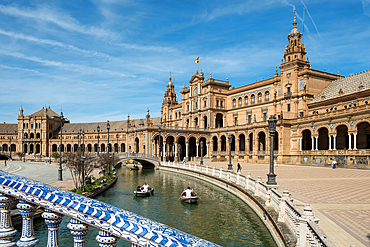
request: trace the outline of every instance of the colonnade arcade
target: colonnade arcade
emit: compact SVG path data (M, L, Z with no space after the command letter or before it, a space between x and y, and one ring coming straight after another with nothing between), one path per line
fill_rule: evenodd
M108 146L104 143L99 144L99 150L98 148L98 144L96 143L86 143L84 144L80 144L81 150L88 153L101 152L108 152ZM126 147L125 143L109 143L109 150L111 152L126 152ZM62 152L77 152L80 145L76 144L65 144L67 145L62 144ZM60 152L60 144L52 144L51 147L51 152Z
M326 126L315 126L307 128L301 130L300 145L300 151L307 150L349 150L366 149L370 149L370 125L368 121L360 121L356 124L355 121L350 122L338 124L330 124Z

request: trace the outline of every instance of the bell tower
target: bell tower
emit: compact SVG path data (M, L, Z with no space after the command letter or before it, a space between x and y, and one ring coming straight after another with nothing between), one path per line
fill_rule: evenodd
M306 50L305 45L301 42L302 34L298 29L297 26L296 18L296 14L294 12L294 17L293 28L287 37L289 42L286 47L285 50L284 54L284 58L281 65L282 69L296 65L300 67L309 67L308 57L306 60Z
M169 81L166 87L167 87L167 89L164 95L163 105L177 105L176 94L174 90L174 83L173 85L171 75L170 73Z

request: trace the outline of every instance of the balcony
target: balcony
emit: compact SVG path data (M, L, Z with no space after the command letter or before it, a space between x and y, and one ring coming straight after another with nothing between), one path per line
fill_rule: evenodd
M292 92L286 92L288 93L284 93L284 98L291 98L292 96Z

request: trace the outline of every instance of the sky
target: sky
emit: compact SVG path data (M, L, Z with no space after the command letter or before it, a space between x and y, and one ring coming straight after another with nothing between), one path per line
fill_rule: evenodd
M298 29L302 32L304 18L304 41L312 68L348 76L370 69L370 0L257 0L228 1L222 0L205 1L135 0L80 0L16 1L0 0L0 122L17 123L18 110L22 105L25 115L33 114L44 106L49 107L58 114L62 113L73 123L114 121L127 120L128 113L131 119L144 119L148 108L152 117L159 117L165 90L171 74L179 104L181 100L180 92L184 85L188 86L190 78L198 69L203 71L207 80L211 72L212 78L229 81L233 87L239 87L274 76L276 67L279 67L288 41L287 36L291 30L295 10L297 14ZM197 57L201 58L199 64L193 63Z

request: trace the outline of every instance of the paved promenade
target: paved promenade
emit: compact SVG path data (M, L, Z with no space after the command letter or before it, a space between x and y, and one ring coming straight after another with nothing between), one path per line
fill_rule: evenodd
M347 169L341 168L333 169L329 167L295 166L278 164L275 168L276 180L279 186L279 191L281 192L286 189L290 192L296 205L302 208L308 203L312 207L315 217L320 219L319 226L334 243L337 247L370 246L370 170ZM265 164L254 164L240 163L242 167L242 174L247 175L249 171L254 179L260 176L265 183L267 180L267 174L269 171L269 166ZM205 166L227 169L227 162L204 162ZM236 170L236 163L233 163L234 173Z

